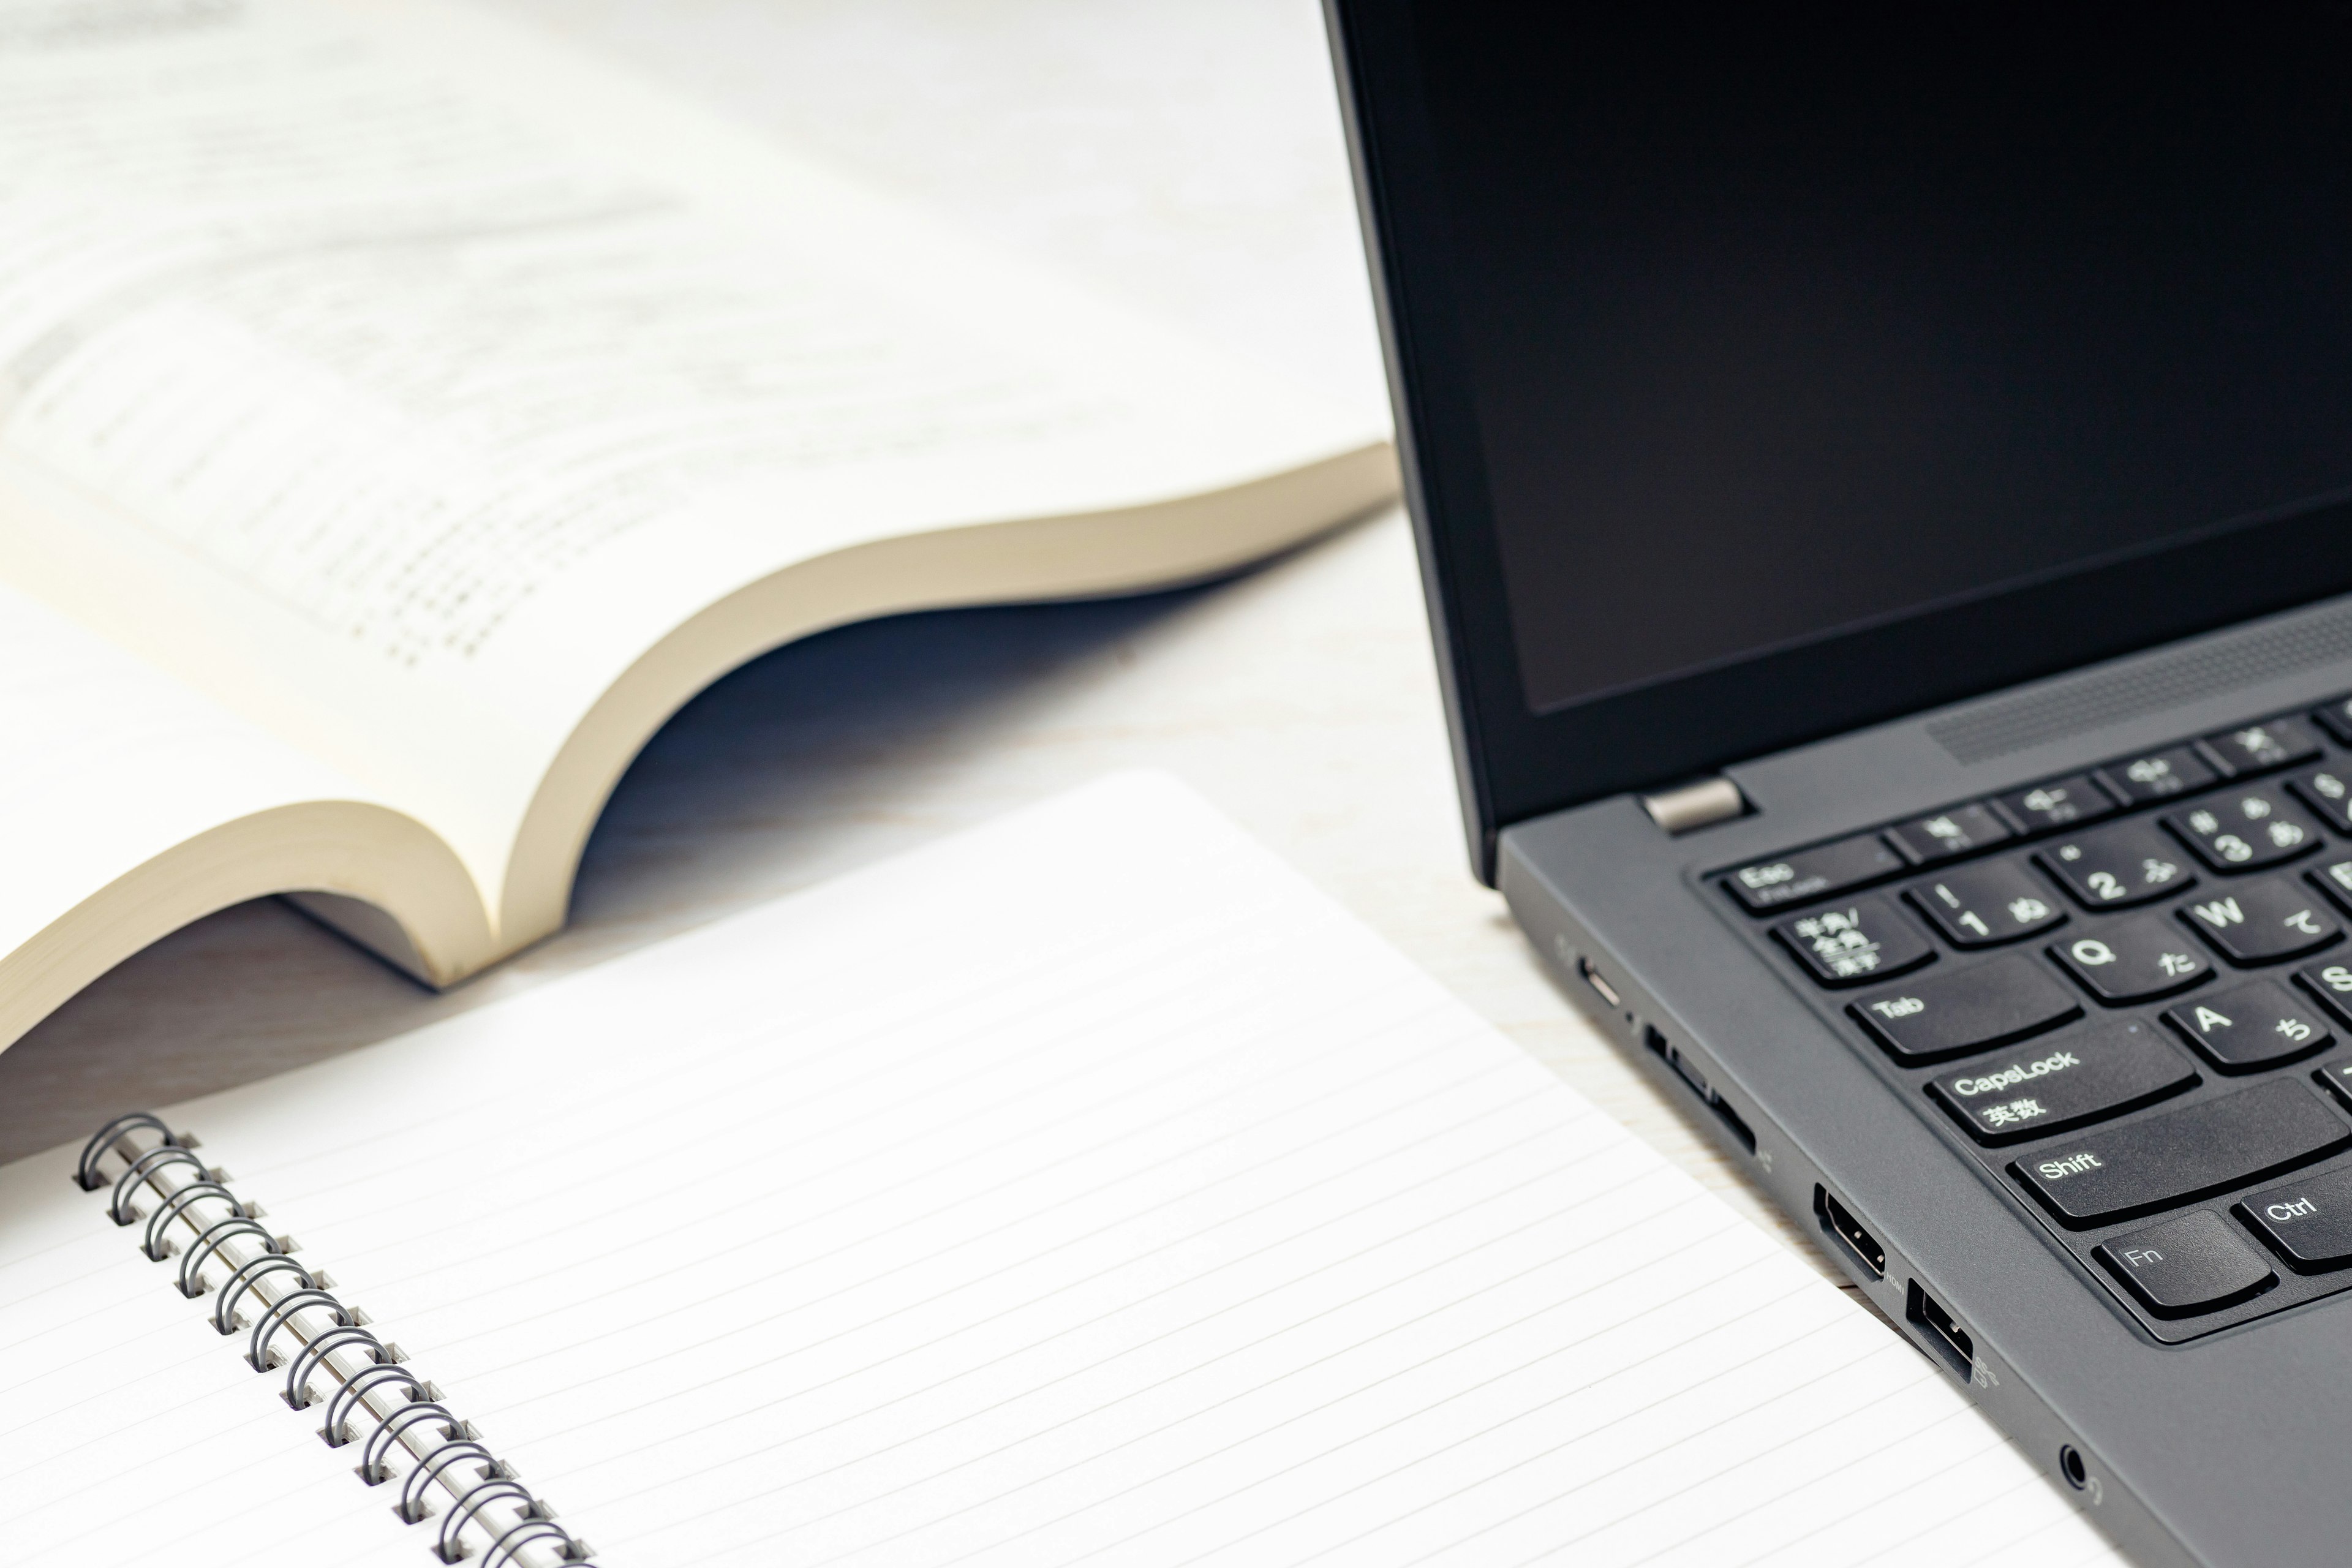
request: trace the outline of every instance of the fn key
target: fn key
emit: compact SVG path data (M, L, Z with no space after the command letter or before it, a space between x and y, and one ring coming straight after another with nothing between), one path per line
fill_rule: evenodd
M2096 1248L2096 1256L2157 1317L2178 1318L2215 1310L2258 1294L2276 1282L2275 1271L2221 1217L2210 1210L2200 1210L2112 1239Z

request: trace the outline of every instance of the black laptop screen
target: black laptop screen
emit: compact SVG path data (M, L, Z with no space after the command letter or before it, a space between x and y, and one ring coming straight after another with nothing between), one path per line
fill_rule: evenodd
M1526 704L1541 713L2294 510L2352 488L2352 6L2049 7L1519 6L1505 31L1488 5L1417 6L1418 55L1454 257L1454 301Z

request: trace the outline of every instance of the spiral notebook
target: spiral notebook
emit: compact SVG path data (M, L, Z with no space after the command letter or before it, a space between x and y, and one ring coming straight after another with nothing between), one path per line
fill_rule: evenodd
M589 972L299 1073L119 1122L91 1141L0 1169L0 1540L12 1564L693 1564L1433 1563L2063 1565L2115 1561L2096 1533L1910 1346L1568 1089L1171 780L1129 774Z

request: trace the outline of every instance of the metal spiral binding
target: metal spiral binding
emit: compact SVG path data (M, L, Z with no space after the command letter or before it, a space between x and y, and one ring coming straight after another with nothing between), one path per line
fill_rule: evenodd
M258 1374L286 1369L283 1400L298 1410L327 1399L326 1424L318 1434L330 1448L361 1443L360 1480L371 1487L400 1482L394 1511L405 1524L442 1519L428 1550L444 1564L480 1557L482 1568L549 1568L592 1563L592 1548L555 1522L555 1511L522 1484L513 1467L495 1458L475 1426L448 1409L439 1390L407 1368L398 1347L373 1333L365 1314L334 1296L331 1278L294 1260L297 1244L260 1225L263 1210L229 1192L229 1175L194 1154L199 1140L173 1131L150 1112L116 1117L99 1131L82 1151L75 1179L85 1192L112 1188L107 1215L120 1226L146 1222L140 1251L157 1263L179 1254L178 1289L191 1299L218 1292L207 1317L223 1336L248 1331L244 1361Z

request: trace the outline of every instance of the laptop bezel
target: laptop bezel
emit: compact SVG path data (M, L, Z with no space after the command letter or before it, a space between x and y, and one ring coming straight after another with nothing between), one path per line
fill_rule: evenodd
M1450 242L1444 179L1415 48L1412 0L1325 0L1391 385L1408 507L1418 544L1473 862L1481 880L1493 881L1496 835L1512 823L1627 791L1667 787L1734 763L2352 590L2352 501L2335 500L2273 516L2235 519L2152 548L1541 713L1529 707L1513 636L1480 439L1475 388L1456 321L1459 263Z

